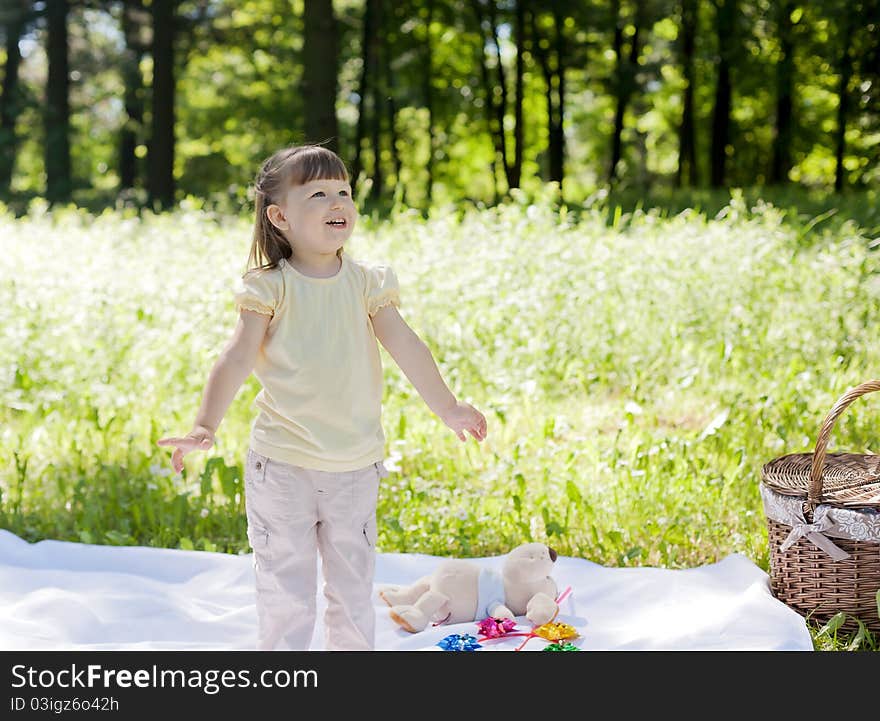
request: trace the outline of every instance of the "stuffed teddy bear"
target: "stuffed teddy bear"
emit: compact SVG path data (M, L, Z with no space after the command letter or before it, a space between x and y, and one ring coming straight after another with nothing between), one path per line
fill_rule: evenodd
M465 560L453 559L442 561L433 573L420 579L410 586L388 586L381 589L378 594L390 607L391 618L405 630L415 633L425 629L432 620L453 624L487 618L513 618L524 614L536 627L552 620L558 609L556 602L557 586L550 576L557 556L553 549L541 543L527 543L514 548L506 556L500 573Z

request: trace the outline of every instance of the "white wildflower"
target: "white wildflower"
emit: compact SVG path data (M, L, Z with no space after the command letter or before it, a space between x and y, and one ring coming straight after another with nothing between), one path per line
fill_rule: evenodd
M625 412L634 415L640 415L644 413L643 408L639 404L631 400L627 401L624 407Z

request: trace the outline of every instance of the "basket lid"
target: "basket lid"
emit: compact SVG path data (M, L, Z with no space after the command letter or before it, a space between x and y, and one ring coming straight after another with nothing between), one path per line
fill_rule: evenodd
M843 507L880 507L880 454L829 453L825 457L821 476L822 484L821 503ZM772 460L762 467L762 481L769 488L784 495L807 498L814 453L797 453L782 456Z

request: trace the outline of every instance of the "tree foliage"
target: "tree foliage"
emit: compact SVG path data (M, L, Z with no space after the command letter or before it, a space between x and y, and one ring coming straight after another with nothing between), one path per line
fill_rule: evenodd
M465 198L491 203L515 187L535 194L550 180L561 182L564 198L583 198L604 186L646 190L696 182L742 187L781 182L825 189L876 186L880 169L880 116L877 99L880 65L880 0L825 0L820 3L765 0L558 0L547 3L509 0L338 0L332 4L336 24L304 23L306 0L162 0L174 10L173 192L242 201L259 162L283 144L320 141L317 103L305 100L317 81L303 76L306 63L334 63L337 69L335 106L338 150L356 172L361 197L385 203L395 200L421 207ZM69 185L74 199L134 197L145 201L150 181L149 147L164 151L153 116L168 109L155 104L152 11L157 0L71 0L67 3L2 0L0 7L0 68L4 70L0 110L0 155L10 168L0 194L12 199L65 191L59 179L65 151L70 153ZM49 53L48 9L66 4L69 95L69 152L52 121ZM334 28L335 44L313 38L311 55L304 54L306 28ZM693 172L678 173L681 160L688 163L687 133L693 134ZM692 75L688 116L684 116L688 56ZM689 55L685 55L685 19L694 23ZM17 36L20 64L9 49ZM333 87L325 76L318 87Z

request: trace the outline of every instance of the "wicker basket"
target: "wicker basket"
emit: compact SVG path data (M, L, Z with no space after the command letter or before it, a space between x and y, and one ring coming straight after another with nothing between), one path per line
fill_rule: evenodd
M824 623L840 610L847 614L847 628L854 628L857 618L874 632L880 632L880 612L877 607L880 588L880 456L845 453L825 455L830 433L838 417L858 397L880 389L880 380L872 380L849 390L839 398L823 422L813 453L792 454L776 458L763 466L761 491L768 528L772 591L777 598L811 620Z

